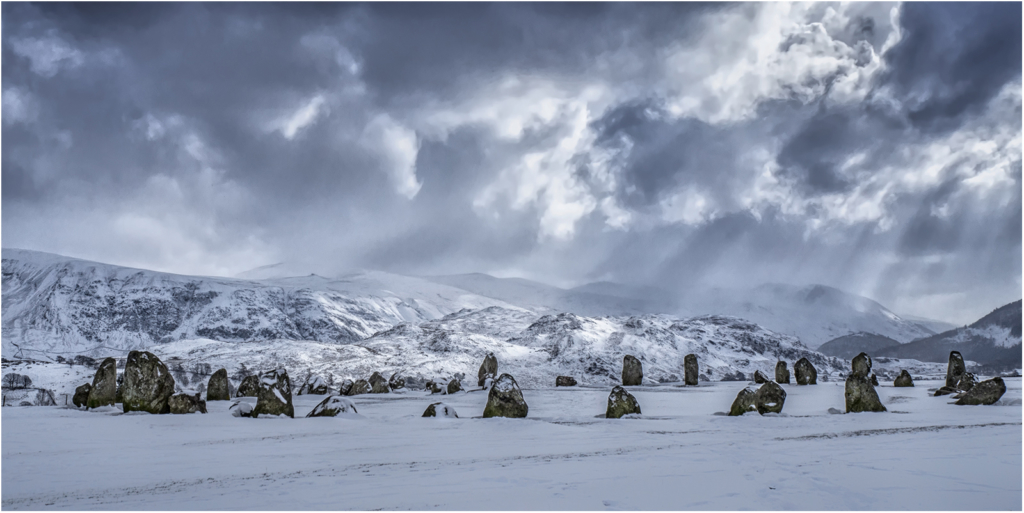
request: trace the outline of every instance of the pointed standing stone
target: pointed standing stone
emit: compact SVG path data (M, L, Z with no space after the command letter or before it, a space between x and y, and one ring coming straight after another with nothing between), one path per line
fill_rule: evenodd
M174 380L165 364L152 353L143 351L131 351L128 356L124 371L123 398L123 409L125 413L132 411L144 411L155 414L164 414L169 413L168 399L174 394Z
M622 384L625 386L638 386L642 384L643 372L641 362L635 357L631 355L626 355L623 360L622 377Z
M786 362L781 360L777 362L775 373L776 377L775 381L780 384L790 384L790 373L787 366Z
M867 376L854 372L846 379L845 389L846 409L847 413L862 412L885 412L886 408L881 403L875 390Z
M894 387L913 387L914 385L913 380L909 372L904 369L902 369L898 377L894 381Z
M962 376L966 371L964 360L958 351L951 351L949 356L946 379L946 387L956 387Z
M484 387L486 379L493 379L498 375L496 374L497 368L497 361L495 355L492 353L488 353L484 359L482 364L478 372L478 386Z
M692 354L689 354L684 357L684 377L686 385L694 386L698 385L698 378L699 374L698 361L696 355Z
M102 406L115 405L117 382L117 376L116 359L109 357L102 361L95 375L87 400L87 408L96 408Z
M498 417L525 418L528 412L528 406L523 398L521 390L513 377L507 373L502 375L492 383L488 396L488 400L483 413L484 418Z
M259 377L260 386L257 398L257 403L252 413L253 418L257 418L259 414L272 415L286 415L294 419L294 409L292 404L291 385L287 372L283 369L262 373Z
M817 377L817 372L813 365L805 358L800 358L793 367L796 375L796 380L798 385L816 385Z
M222 368L215 372L208 381L207 392L207 401L213 401L230 400L229 383L226 369Z

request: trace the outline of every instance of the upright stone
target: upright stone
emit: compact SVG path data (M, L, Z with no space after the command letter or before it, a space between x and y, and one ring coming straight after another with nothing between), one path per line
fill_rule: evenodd
M252 375L244 377L237 390L236 397L258 397L260 380L258 375Z
M294 409L292 403L291 384L287 372L283 369L279 369L260 374L259 379L260 388L257 397L257 403L251 414L256 419L260 414L273 415L286 415L294 419Z
M498 375L496 374L497 368L497 361L495 355L492 353L488 353L485 357L478 372L478 386L484 387L487 378L493 379Z
M907 370L903 369L898 376L894 381L894 387L914 387L913 379Z
M759 370L755 370L753 379L755 383L759 384L763 384L771 381L766 375Z
M76 388L75 392L72 399L73 404L77 407L82 407L87 405L89 395L92 384L86 383Z
M1006 390L1005 384L1001 377L996 377L991 379L980 382L975 385L961 397L955 404L960 405L991 405L1000 399Z
M845 389L846 409L847 413L862 412L885 412L886 408L881 403L874 388L871 383L868 377L855 371L846 379Z
M756 391L754 400L756 408L759 414L763 415L767 413L781 413L784 405L787 394L781 386L771 381L767 381Z
M101 406L114 405L116 400L117 380L117 376L116 359L109 357L102 361L95 375L87 400L87 408L96 408Z
M507 373L501 375L493 382L488 395L488 400L483 413L483 418L498 417L525 418L528 412L528 406L523 397L521 390L513 377Z
M786 362L781 360L777 362L775 373L775 381L780 384L790 384L790 373Z
M958 351L951 351L949 356L946 379L946 387L956 387L962 376L966 371L965 363L961 355Z
M169 413L168 399L174 394L174 380L165 364L152 353L143 351L131 351L128 356L124 370L123 399L122 405L125 413L132 411L144 411L155 414L162 414Z
M226 369L223 368L216 371L208 381L206 401L225 401L230 400L229 382Z
M352 395L350 392L354 384L353 380L349 379L345 379L342 383L339 390L340 394L345 396Z
M868 376L871 370L872 365L872 361L869 355L864 352L862 352L853 358L852 363L852 371L855 373L859 373L864 376Z
M817 372L813 365L805 358L801 358L794 366L794 370L796 377L797 385L816 385L817 379Z
M636 399L627 390L620 386L615 386L608 397L608 402L606 412L606 418L614 418L616 419L628 414L641 414L641 409Z
M371 387L371 393L377 394L384 393L389 393L390 391L387 380L378 372L374 372L370 378L369 383Z
M622 379L622 384L625 386L638 386L642 384L643 372L641 363L638 359L631 355L626 355L623 360Z
M694 386L698 385L699 377L699 369L697 356L693 354L687 354L684 358L684 375L685 385Z
M756 391L751 387L746 387L738 393L730 409L729 416L739 416L752 411L757 411L756 402Z

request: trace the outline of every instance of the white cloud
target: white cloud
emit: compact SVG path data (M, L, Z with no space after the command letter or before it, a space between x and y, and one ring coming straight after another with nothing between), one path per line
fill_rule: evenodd
M415 132L392 119L388 114L379 114L370 121L364 129L360 143L377 156L384 170L389 175L396 192L410 199L414 198L418 193L422 185L418 180L416 174L416 161L419 149L419 141Z
M2 106L3 112L2 119L4 125L9 125L17 123L29 123L35 120L38 114L38 105L33 95L14 86L3 89L2 96Z
M324 109L325 103L325 99L323 95L319 94L313 97L296 110L290 115L278 121L276 129L288 140L292 140L299 131L315 122Z
M51 77L55 75L63 68L74 68L82 65L86 61L83 53L52 33L44 37L38 38L14 38L10 39L10 45L15 54L29 59L31 71L45 77Z

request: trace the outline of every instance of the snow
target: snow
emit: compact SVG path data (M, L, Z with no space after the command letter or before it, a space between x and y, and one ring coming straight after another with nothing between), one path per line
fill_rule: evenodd
M531 413L527 419L481 419L486 391L446 396L446 402L464 414L443 423L420 417L432 398L424 392L353 397L363 417L357 430L346 422L301 418L326 396L295 396L295 419L237 418L228 413L229 401L209 401L209 415L132 415L51 407L11 407L3 409L1 506L5 509L265 509L282 510L340 509L689 510L868 510L1016 510L1021 508L1021 379L1011 378L1004 399L992 406L954 406L947 397L930 397L928 389L940 386L940 381L918 382L915 388L877 387L888 414L829 414L829 409L844 409L843 383L833 382L810 386L782 385L788 394L783 415L722 416L746 382L714 382L695 387L659 386L629 387L646 414L627 420L597 418L604 412L610 387L523 389Z

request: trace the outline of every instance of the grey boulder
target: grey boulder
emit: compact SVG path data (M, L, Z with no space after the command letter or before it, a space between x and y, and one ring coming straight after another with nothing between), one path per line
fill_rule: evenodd
M346 394L348 396L352 396L371 393L372 389L370 384L365 380L360 379L354 382Z
M629 414L641 414L640 406L634 396L621 386L615 386L612 390L608 398L608 402L606 412L606 418L613 418L617 419Z
M222 368L213 373L208 382L206 396L206 401L225 401L230 400L230 388L226 369Z
M913 380L909 372L903 369L894 381L894 387L913 387L914 385Z
M389 393L390 391L387 380L378 372L374 372L370 378L369 383L371 387L370 393L376 394L385 393Z
M796 362L794 366L795 377L798 385L817 385L817 372L813 365L805 358L802 358Z
M565 376L557 376L555 386L558 387L568 387L577 385L577 381L573 377Z
M206 402L200 398L199 392L193 395L182 393L170 396L168 401L169 409L169 413L174 414L190 414L198 412L207 413Z
M422 417L451 418L458 418L456 411L450 406L440 402L437 402L429 405L423 413Z
M755 370L754 376L753 377L753 381L758 384L766 383L771 381L766 375L759 370Z
M122 395L122 406L125 413L132 411L143 411L155 414L165 414L170 412L168 400L174 393L174 379L165 364L152 353L144 351L131 351L128 356L124 371L124 379Z
M259 391L257 397L257 403L251 415L256 418L260 415L286 415L294 419L294 410L292 402L291 383L287 373L283 368L259 374Z
M864 412L885 412L886 408L881 403L873 386L867 376L855 372L848 377L845 384L845 391L846 409L847 413Z
M257 397L259 390L259 375L251 375L244 378L237 389L236 397Z
M89 394L91 388L91 384L87 383L76 388L75 392L72 398L73 404L77 407L82 407L86 406L88 400Z
M759 414L763 415L767 413L781 413L784 405L787 394L783 388L775 382L767 381L756 391L754 399L755 407Z
M780 384L790 384L790 373L786 361L778 361L776 366L775 373L775 381Z
M484 418L498 417L525 418L528 413L528 406L516 381L511 375L505 373L498 377L493 383L489 391L488 400L483 413Z
M339 395L330 395L314 407L306 416L307 418L318 417L336 417L340 415L341 417L352 416L358 413L354 404L352 401Z
M698 385L699 377L699 370L697 356L693 354L687 354L684 358L684 376L685 384L692 386Z
M996 377L991 379L980 382L976 384L960 398L955 404L960 405L991 405L1000 399L1006 390L1005 384L1001 377Z
M756 402L756 396L757 394L753 387L746 387L738 393L730 409L729 416L739 416L752 411L757 411Z
M114 405L116 400L117 380L117 376L116 359L109 357L102 361L96 373L91 387L89 393L86 405L89 409L103 406Z

